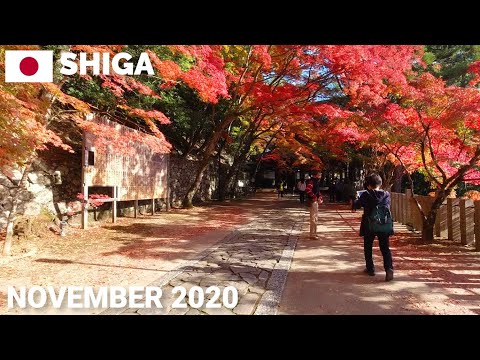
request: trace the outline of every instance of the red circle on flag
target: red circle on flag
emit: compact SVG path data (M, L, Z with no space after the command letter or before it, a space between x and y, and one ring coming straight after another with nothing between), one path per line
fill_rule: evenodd
M26 57L20 61L20 70L23 74L27 76L31 76L38 72L39 66L37 60L32 57Z

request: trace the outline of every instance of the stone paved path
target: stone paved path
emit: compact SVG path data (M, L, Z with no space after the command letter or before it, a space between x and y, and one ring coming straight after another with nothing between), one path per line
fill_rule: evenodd
M279 199L281 200L266 203L263 216L252 222L241 227L214 246L204 251L194 260L189 261L149 285L161 287L163 292L162 301L163 308L135 309L128 308L118 309L108 309L104 314L144 315L148 314L189 315L223 314L227 315L242 314L275 314L277 310L298 236L298 230L305 218L307 212L304 207L292 207L293 199ZM188 306L184 309L172 308L172 304L177 295L171 294L174 286L183 286L187 291L194 286L200 286L204 291L210 286L218 286L222 292L226 286L234 286L238 291L239 300L237 305L231 310L223 306L218 309L209 309L204 306L198 309ZM206 295L206 299L210 299L211 295Z

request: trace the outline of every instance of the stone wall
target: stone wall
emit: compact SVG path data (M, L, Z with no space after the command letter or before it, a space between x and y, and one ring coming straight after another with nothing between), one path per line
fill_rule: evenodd
M81 206L76 196L81 192L81 157L80 150L73 154L54 148L40 154L38 163L34 164L28 174L26 182L26 189L20 190L12 184L10 180L0 173L0 229L5 227L9 211L12 206L12 199L19 192L18 197L20 201L17 213L20 217L35 217L42 213L58 221L67 211L68 203L75 202L77 209ZM170 156L169 181L171 205L175 207L181 207L183 199L198 169L198 162L175 155ZM194 202L200 202L217 198L218 179L219 173L217 163L213 162L207 169L204 174L201 185L194 198ZM92 220L110 220L111 204L107 203L91 212ZM130 216L133 212L133 201L118 203L118 216ZM139 203L139 211L147 213L152 209L150 199ZM164 199L156 199L156 210L164 210L166 205ZM61 178L61 184L56 184L53 175L56 171L60 172ZM76 215L68 221L72 224L80 224L80 215Z
M189 187L193 181L199 164L197 161L188 159L172 154L170 158L169 180L171 205L174 206L181 206L183 198L187 192ZM210 164L204 173L201 184L199 189L194 197L194 202L209 200L217 197L218 179L218 173L217 162L215 162Z
M11 183L5 176L0 173L0 229L5 228L8 213L12 206L12 198L20 191L18 195L19 203L17 214L34 217L45 211L52 219L62 217L67 211L68 202L75 202L80 207L77 196L81 191L81 156L79 152L72 154L59 149L52 149L42 153L37 164L33 165L27 176L26 190L20 190ZM170 159L169 179L171 206L180 207L183 199L192 181L198 167L198 162L178 156L172 155ZM204 201L216 198L218 185L218 172L216 164L210 164L204 174L200 188L194 198L194 202ZM99 220L109 219L111 204L107 203L95 211L95 218ZM119 216L130 216L133 210L133 202L121 202L119 206ZM140 201L140 211L148 212L151 208L151 201ZM165 209L164 199L158 199L156 203L156 211ZM61 175L61 184L56 184L53 175L58 170ZM68 223L79 223L81 217L77 214Z
M55 148L41 153L37 162L33 164L27 175L24 187L20 188L14 185L5 175L0 172L0 229L4 227L6 224L8 214L12 207L14 196L18 198L19 202L17 210L17 215L31 216L33 217L38 215L44 210L54 218L66 212L67 203L73 201L77 201L76 195L81 192L81 155L77 153L73 154L64 151L60 149ZM59 172L61 179L61 184L56 184L53 174Z

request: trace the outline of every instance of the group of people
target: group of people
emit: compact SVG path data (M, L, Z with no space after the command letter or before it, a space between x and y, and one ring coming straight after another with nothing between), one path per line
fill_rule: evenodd
M372 252L374 239L378 237L379 244L383 259L383 263L386 275L385 281L392 281L394 272L392 256L389 245L389 239L393 233L393 222L391 218L390 210L391 200L389 192L381 190L382 180L378 174L373 174L367 177L364 185L365 191L358 197L352 194L352 211L363 207L364 211L361 221L359 235L362 236L364 241L365 273L371 276L375 276L375 269ZM297 188L300 194L300 202L305 204L309 207L310 217L310 239L317 239L318 205L323 203L323 197L321 193L319 184L320 176L319 172L313 172L311 177L297 183Z
M329 187L329 198L330 202L350 202L352 212L355 212L354 201L356 199L360 184L356 182L348 181L344 182L343 180L334 179Z

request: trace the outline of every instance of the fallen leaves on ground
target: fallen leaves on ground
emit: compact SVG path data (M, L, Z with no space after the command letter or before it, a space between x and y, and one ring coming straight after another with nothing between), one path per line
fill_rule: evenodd
M237 225L243 224L249 221L249 212L248 207L228 203L224 205L209 205L187 209L173 209L169 212L158 213L154 215L141 215L137 218L118 218L117 224L93 222L88 230L67 227L67 236L61 237L47 230L41 236L15 242L12 249L12 258L6 258L5 263L0 263L0 292L6 292L7 286L66 286L70 285L109 286L114 285L125 286L145 284L159 277L171 268L171 262L183 260L201 251L204 243L210 240L201 240L201 236L208 236L216 231L230 231ZM5 296L0 295L0 313L5 312ZM35 250L30 257L17 258L27 250Z

